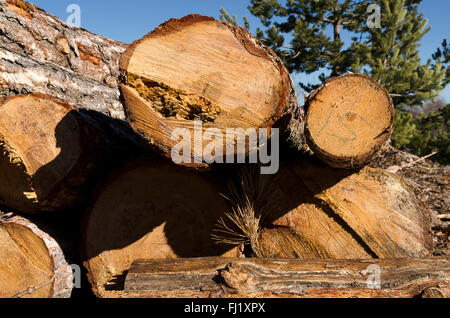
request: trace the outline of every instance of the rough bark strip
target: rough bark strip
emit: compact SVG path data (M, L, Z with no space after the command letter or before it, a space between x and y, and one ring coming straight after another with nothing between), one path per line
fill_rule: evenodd
M120 121L100 114L76 109L67 103L52 96L40 94L31 94L5 98L0 105L0 169L2 175L0 182L0 198L7 206L23 213L63 211L78 204L83 203L88 199L90 190L100 177L120 161L138 151L130 140L134 135L130 128L125 140L121 137L122 130L110 129L109 125ZM116 127L124 128L123 133L127 132L123 126L117 123Z
M97 111L112 117L121 119L125 118L117 82L119 71L118 62L127 45L89 32L83 29L70 26L64 22L33 5L21 0L0 0L0 96L7 96L30 93L40 93L49 94L65 100L78 107Z
M235 298L259 298L312 297L316 298L339 297L410 298L418 296L426 289L436 287L447 298L450 294L450 260L447 256L438 258L365 260L310 260L306 261L296 260L244 259L207 258L162 260L142 260L134 262L126 278L124 297L193 297L208 298L212 297ZM375 267L380 268L381 277L379 290L369 283Z

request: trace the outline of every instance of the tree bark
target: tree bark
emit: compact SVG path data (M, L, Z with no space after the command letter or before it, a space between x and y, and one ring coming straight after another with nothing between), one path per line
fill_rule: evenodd
M103 125L107 126L119 136L143 149L143 144L138 136L132 132L125 120L125 113L121 100L118 81L119 73L119 60L128 45L89 32L81 28L73 27L69 25L32 4L21 0L0 0L0 98L35 93L51 95L70 104L77 109L87 110L86 116L95 117L99 114L106 115L102 119Z
M217 162L224 162L226 155L233 157L237 155L247 156L258 150L258 145L246 139L246 129L253 128L258 130L269 129L276 126L298 148L303 148L303 110L299 108L293 85L288 72L274 52L260 43L245 29L226 22L219 22L211 18L198 15L190 15L180 19L171 19L140 40L133 43L122 56L120 66L122 75L121 86L129 121L132 127L167 157L173 157L172 151L181 152L178 129L183 128L188 130L188 137L183 136L183 154L186 158L181 164L195 166L206 166L209 162L203 157L205 153ZM195 138L195 131L206 132L207 129L215 129L209 138L210 142ZM243 129L230 136L226 129ZM203 126L195 129L194 121L201 121ZM246 145L246 150L238 147L240 141Z
M312 260L308 261L292 260L204 258L168 260L140 260L133 263L125 282L125 290L121 297L130 297L175 298L180 297L219 298L287 298L291 297L318 298L347 298L351 297L366 298L411 298L421 295L424 290L434 287L445 297L450 296L450 257L438 257L440 258L363 260Z
M42 231L35 225L26 219L16 216L8 218L0 214L0 240L2 247L0 250L0 298L69 298L71 294L73 286L73 275L71 267L67 263L63 253L57 242L47 234Z
M77 107L96 111L115 118L124 119L125 115L121 103L117 80L119 73L119 58L126 48L126 44L110 40L101 36L93 34L81 28L72 27L55 17L45 12L34 5L21 0L0 0L0 96L9 96L21 94L38 93L48 94L64 100Z

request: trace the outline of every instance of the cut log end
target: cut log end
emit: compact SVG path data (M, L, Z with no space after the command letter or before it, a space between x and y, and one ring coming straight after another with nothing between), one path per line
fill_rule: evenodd
M4 99L0 106L0 170L5 177L0 178L0 200L10 208L28 214L63 211L86 202L88 194L100 176L117 163L140 150L137 139L131 130L98 113L74 109L65 102L48 95L34 94L30 95L20 95Z
M193 134L194 121L202 121L204 128L216 128L214 135L224 134L227 128L270 128L283 116L288 112L288 106L293 90L288 73L275 53L261 44L244 29L203 16L192 15L181 19L173 19L163 24L154 31L130 46L121 59L122 82L121 87L129 120L134 129L144 136L163 153L170 157L171 150L178 141L172 139L172 133L177 128L187 128ZM226 143L233 143L245 137L244 132L238 132L236 140L216 140L218 147L224 149ZM207 145L200 144L198 149L203 149Z
M84 242L85 263L94 292L101 297L117 297L115 290L120 280L136 259L157 259L227 255L233 257L238 255L237 248L217 246L211 238L214 225L229 209L227 202L220 194L221 190L217 185L200 175L170 164L148 160L139 160L130 164L128 168L112 177L102 189L86 217L84 229Z
M0 179L0 199L9 206L25 213L33 213L43 208L50 210L59 207L58 198L54 192L58 190L60 184L67 176L76 163L81 154L81 129L77 118L73 115L71 107L61 101L49 96L36 94L11 97L4 100L0 108L0 170L7 176ZM52 169L47 168L51 162ZM71 201L66 196L64 200ZM60 151L64 147L64 152Z
M17 216L9 219L0 219L0 240L2 247L0 250L0 298L66 298L70 297L73 285L73 275L71 267L67 264L62 251L56 241L47 234L38 229L36 225L25 219Z
M268 192L264 227L269 227L263 233L260 244L264 249L264 256L271 257L310 259L356 259L418 257L426 257L432 254L432 239L430 233L430 222L429 211L420 204L412 188L402 178L383 170L366 167L357 173L352 173L348 170L330 168L321 162L316 163L304 160L284 165L272 183Z
M390 139L394 116L394 110L392 101L387 91L375 81L365 76L357 74L349 74L344 76L331 79L313 93L307 100L306 135L309 146L319 158L333 167L342 168L355 168L362 167L377 156Z

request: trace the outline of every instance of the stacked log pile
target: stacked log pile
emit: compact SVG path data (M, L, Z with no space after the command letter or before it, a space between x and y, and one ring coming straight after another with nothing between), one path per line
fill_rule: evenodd
M448 297L450 279L448 257L433 258L430 211L407 182L392 172L367 166L388 149L394 114L391 97L377 82L360 74L348 74L328 81L308 97L305 109L299 107L289 74L276 54L251 36L245 29L197 15L170 20L129 46L72 27L28 3L18 0L1 0L0 5L0 201L4 215L0 216L0 297L69 297L73 286L72 271L66 260L71 245L38 229L36 225L16 214L44 220L57 214L60 222L82 219L73 239L81 242L80 257L96 297L337 297L410 297L437 293ZM261 175L261 167L268 162L236 165L239 160L250 162L262 148L272 145L272 158L277 155L275 140L281 138L280 167L274 175ZM387 274L379 292L363 286L366 276L351 278L373 263ZM266 145L259 144L247 134L253 128L259 141L267 135ZM173 160L175 153L184 160Z

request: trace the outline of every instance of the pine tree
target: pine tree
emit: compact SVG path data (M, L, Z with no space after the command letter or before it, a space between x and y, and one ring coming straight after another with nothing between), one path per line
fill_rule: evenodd
M399 149L405 149L417 136L417 128L416 121L413 117L412 113L410 112L399 110L397 108L395 118L393 126L395 133L392 135L391 140L393 146Z
M358 62L352 65L352 70L357 72L364 68L369 68L365 72L381 83L390 92L396 106L406 105L410 106L422 104L426 100L434 99L445 87L445 75L446 71L439 60L435 64L431 58L422 66L418 49L421 40L431 28L427 26L428 22L418 10L419 1L397 0L393 1L383 0L381 4L381 29L369 28L366 24L357 30L365 35L369 44L353 43L353 50L358 57Z
M440 63L445 66L446 70L445 82L446 86L450 81L450 66L449 68L450 60L450 48L447 43L447 39L444 39L442 43L442 48L438 48L436 52L432 56L435 63L436 66L439 62Z
M221 8L220 11L220 17L221 21L227 21L233 24L234 25L238 25L237 20L237 16L235 15L233 15L233 17L230 16L227 11L223 8ZM243 17L244 26L246 29L250 29L250 26L247 18L245 17Z
M332 76L340 75L348 71L364 73L379 81L392 95L396 106L406 105L413 106L436 97L448 82L448 62L444 63L446 53L448 58L448 51L442 50L422 65L418 52L419 43L429 30L426 26L428 22L418 10L421 0L383 0L375 7L372 1L342 0L250 0L249 11L259 18L266 30L257 29L256 36L277 52L291 72L308 73L325 70L318 78L323 81ZM236 24L236 17L232 18L223 9L221 18ZM344 31L354 35L349 43L345 43L342 36ZM318 85L300 83L303 89L310 91ZM377 12L381 18L377 26ZM245 25L248 29L248 20Z
M437 153L432 159L443 164L450 164L450 133L448 127L450 120L450 103L437 111L433 111L428 114L423 114L416 119L409 111L396 110L396 115L394 123L394 133L392 137L392 142L393 146L399 149L407 151L419 156L425 156L436 151Z
M345 44L342 40L342 30L354 31L362 21L362 17L358 14L362 11L362 4L356 1L348 0L340 2L336 0L298 1L288 0L283 7L278 0L252 0L249 9L251 13L259 18L266 30L257 30L257 37L277 52L291 72L310 73L327 68L331 74L321 73L320 78L323 82L327 77L340 75L349 70L354 60L354 54L350 48L343 49ZM300 84L306 91L310 91L316 86ZM289 44L285 45L285 37L292 37ZM327 33L331 28L332 36Z

